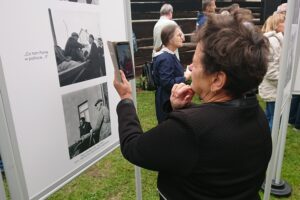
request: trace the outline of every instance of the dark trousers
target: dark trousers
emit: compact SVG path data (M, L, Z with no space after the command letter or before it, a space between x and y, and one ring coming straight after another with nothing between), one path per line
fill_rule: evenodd
M290 109L289 118L289 123L295 126L295 128L300 129L300 95L292 95L291 105Z
M269 123L270 130L272 131L273 120L275 107L275 102L266 102L266 110L265 112L267 119Z

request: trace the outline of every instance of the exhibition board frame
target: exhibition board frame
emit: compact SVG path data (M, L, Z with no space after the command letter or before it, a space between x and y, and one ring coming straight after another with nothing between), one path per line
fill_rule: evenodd
M275 107L272 130L272 156L268 168L264 188L264 200L270 199L270 193L281 196L287 196L291 194L291 187L281 179L281 171L284 153L288 122L291 100L292 94L299 94L299 85L296 81L296 77L298 77L299 72L298 68L299 64L300 46L299 15L300 5L299 1L289 1L287 4L287 13L285 23L283 46L281 51L281 55L279 71L279 77L277 89L277 94L275 103ZM272 190L272 186L274 186L274 190Z
M77 3L56 0L50 1L29 0L25 2L15 3L2 1L0 5L3 28L7 29L1 34L0 61L0 148L5 170L6 177L11 199L22 200L29 200L44 199L62 187L119 146L117 115L115 111L119 98L113 87L112 81L114 76L113 69L106 41L120 41L129 40L132 48L132 35L130 1L126 0L121 1L117 0L94 1L96 5L85 5ZM39 33L46 38L53 35L49 24L45 25L45 21L49 22L49 18L41 10L48 12L49 7L65 18L64 24L68 19L71 24L70 18L61 11L66 8L71 12L80 15L88 20L97 22L97 27L88 26L95 36L100 36L103 40L106 74L77 81L63 86L57 76L55 60L55 52L52 45L57 45L56 40L43 42L43 38L38 38ZM87 149L72 157L70 152L70 144L75 143L78 136L72 135L67 127L76 128L72 119L66 108L69 104L80 105L71 99L83 94L88 94L89 106L94 105L96 99L103 99L103 102L109 109L111 131L109 135ZM49 98L49 107L55 109L56 105L52 100L59 104L60 110L58 118L64 119L65 124L61 123L64 129L57 132L64 132L67 136L56 138L48 133L32 132L30 130L41 130L40 125L36 128L21 128L19 124L27 124L21 120L28 122L28 119L19 117L18 114L30 117L27 107L23 110L25 104L33 100L34 92L23 93L22 95L16 94L35 81L36 86L27 90L36 90L36 94L42 90L39 85L47 84L49 78L48 93L53 92L53 98ZM29 74L16 66L18 62L29 71L34 72L30 67L35 68L35 72L47 72L48 77L41 78L32 74L29 78L23 77ZM135 167L137 199L142 199L141 188L140 168ZM49 165L53 165L53 172L49 166L44 173L41 169L36 170L40 166L39 162L48 162ZM32 105L33 113L42 111L35 111L35 106L40 109L48 102L36 102ZM6 40L20 42L20 50L13 51L10 47L16 47L15 44L10 45ZM47 143L39 140L43 137L38 134L43 135L56 149L47 149ZM24 34L27 41L23 41L15 36L18 29ZM47 93L42 92L34 97L41 101L47 101L46 97L38 97ZM70 36L72 26L68 23L65 28ZM96 115L92 109L89 113L91 117L91 124ZM42 69L36 67L43 64L52 69ZM11 86L20 80L25 85ZM49 123L56 125L54 121L41 122L45 126ZM65 152L59 152L63 147L69 147ZM22 15L23 19L15 19L20 16L13 13L14 12ZM35 116L34 120L38 122L42 117ZM131 85L135 89L135 80L131 80ZM4 190L0 184L0 198ZM24 105L17 97L23 96ZM136 105L136 94L134 89L133 96ZM13 78L12 73L22 73ZM34 57L30 57L33 52L39 54ZM36 28L37 23L41 25L41 30ZM19 28L9 26L12 22ZM56 28L60 31L58 23L56 19ZM46 152L44 159L40 152ZM11 17L10 22L3 21ZM46 145L45 149L41 149L42 145ZM32 29L32 37L30 32L28 28ZM32 22L32 26L25 27ZM26 133L28 138L23 138ZM30 60L34 64L28 64ZM45 119L53 119L50 116ZM60 158L56 160L55 155ZM36 177L32 179L33 173ZM54 87L52 82L56 82ZM44 110L51 111L50 108ZM32 153L34 156L28 155Z

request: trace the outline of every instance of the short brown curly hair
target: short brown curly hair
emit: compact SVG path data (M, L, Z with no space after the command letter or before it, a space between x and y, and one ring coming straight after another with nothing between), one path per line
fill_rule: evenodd
M247 22L237 14L230 15L232 16L216 15L208 16L207 22L196 34L196 42L199 42L202 46L203 56L201 60L205 73L210 74L220 71L222 71L226 74L227 78L225 85L223 89L227 90L232 96L240 96L249 91L258 87L262 80L267 70L268 57L269 53L269 43L266 37L263 36L262 32L251 23Z

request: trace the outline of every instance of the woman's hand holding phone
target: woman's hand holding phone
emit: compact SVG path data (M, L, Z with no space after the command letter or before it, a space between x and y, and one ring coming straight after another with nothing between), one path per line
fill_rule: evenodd
M119 95L121 99L127 99L125 98L133 99L132 96L132 91L130 83L128 81L125 76L124 72L121 70L115 70L115 75L113 83L115 88ZM119 75L120 79L118 77Z

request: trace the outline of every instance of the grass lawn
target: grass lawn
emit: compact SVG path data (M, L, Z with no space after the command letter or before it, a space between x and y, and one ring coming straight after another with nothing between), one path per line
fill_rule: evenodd
M50 200L130 200L135 199L135 187L134 166L122 158L119 148L111 153L68 184L48 198ZM288 198L279 198L283 200L289 199L292 200L300 200L300 132L296 132L289 127L287 136L284 163L283 161L282 177L292 186L293 190L292 196ZM141 91L137 93L138 108L138 112L144 131L148 130L155 126L156 122L154 106L154 92L145 91ZM142 169L142 177L143 199L147 200L158 199L158 196L156 190L156 177L158 173ZM260 103L264 108L264 102ZM273 197L270 199L278 199Z

